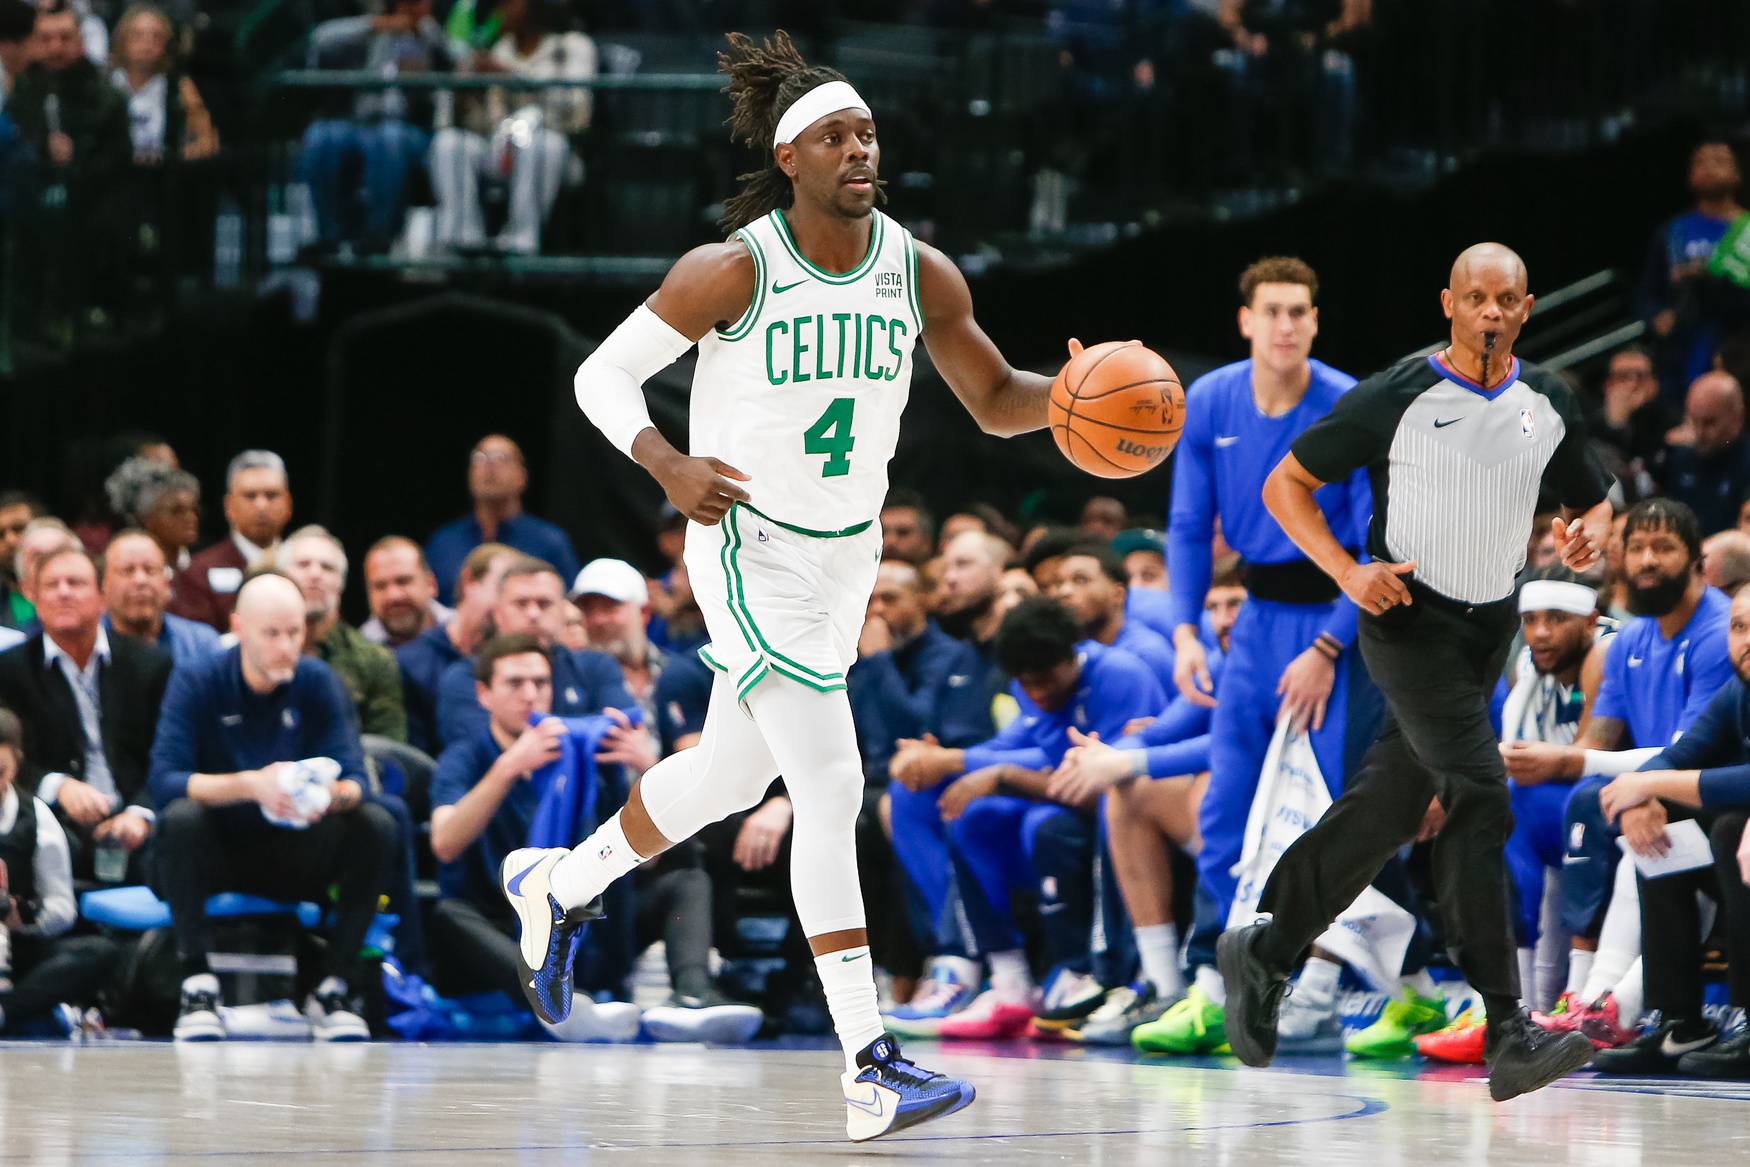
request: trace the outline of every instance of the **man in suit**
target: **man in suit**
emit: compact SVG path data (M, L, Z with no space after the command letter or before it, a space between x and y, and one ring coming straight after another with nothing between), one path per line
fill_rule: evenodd
M223 507L230 529L229 536L195 555L173 582L174 597L169 611L176 615L208 623L222 634L231 631L230 618L238 591L249 568L274 564L281 535L290 521L293 507L285 464L278 454L265 450L247 450L234 457L228 466Z
M143 880L140 850L150 833L154 807L146 784L158 710L173 665L170 655L158 647L124 636L108 636L102 625L103 606L97 562L80 546L54 551L35 564L32 583L42 631L0 656L0 702L18 714L24 726L26 763L20 784L54 809L69 837L76 880L93 880L98 849L127 853L127 880Z

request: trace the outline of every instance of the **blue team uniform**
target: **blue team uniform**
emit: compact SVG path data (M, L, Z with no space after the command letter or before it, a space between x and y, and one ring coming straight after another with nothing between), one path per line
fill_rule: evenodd
M1655 617L1638 617L1628 621L1611 641L1592 717L1624 721L1630 739L1618 747L1668 747L1687 731L1713 696L1734 677L1726 642L1730 598L1711 587L1704 592L1691 619L1673 638L1665 638ZM1600 810L1598 794L1611 779L1587 776L1576 785L1568 802L1564 833L1567 853L1563 856L1562 923L1574 935L1592 935L1620 854L1616 828L1609 824Z
M1540 933L1540 917L1547 869L1561 870L1564 850L1564 828L1568 803L1574 791L1574 784L1560 781L1526 785L1508 779L1515 826L1505 848L1505 856L1518 896L1517 932L1521 947L1533 945ZM1491 719L1501 741L1544 740L1566 745L1574 740L1584 705L1584 694L1577 684L1570 689L1554 691L1546 737L1524 736L1521 726L1504 726L1502 716L1511 689L1505 677L1499 681L1491 705Z
M1092 898L1091 855L1095 835L1091 817L1056 804L1003 795L978 799L945 831L938 800L952 778L932 790L913 792L896 783L890 787L894 851L938 921L947 906L951 871L957 868L969 932L966 948L971 955L1020 947L1021 940L1009 910L1009 889L1039 882L1044 903L1066 907L1043 914L1051 949L1061 954L1087 950ZM1076 694L1057 712L1042 711L1013 686L1020 714L987 742L965 749L966 772L1005 761L1036 770L1056 767L1069 747L1068 727L1116 741L1129 721L1159 713L1167 699L1154 671L1126 652L1090 641L1078 646L1083 664Z
M1175 625L1199 624L1212 573L1211 546L1217 516L1227 542L1247 561L1250 596L1232 631L1222 693L1210 724L1210 786L1199 813L1203 847L1197 858L1199 880L1216 900L1219 921L1225 921L1237 885L1231 870L1240 857L1245 827L1280 705L1276 688L1284 669L1326 631L1347 647L1355 634L1356 608L1346 597L1289 603L1295 596L1331 596L1337 589L1294 545L1260 500L1264 481L1302 432L1325 415L1356 380L1317 361L1311 361L1311 382L1301 402L1281 417L1264 417L1252 398L1250 360L1218 368L1193 383L1187 393L1186 421L1176 455L1167 554ZM1339 795L1347 767L1351 684L1365 683L1365 670L1353 666L1354 654L1346 649L1340 655L1323 727L1311 740L1333 798ZM1364 469L1345 482L1328 484L1314 494L1337 541L1355 551L1365 547L1372 502ZM1356 744L1363 744L1373 727L1356 725Z

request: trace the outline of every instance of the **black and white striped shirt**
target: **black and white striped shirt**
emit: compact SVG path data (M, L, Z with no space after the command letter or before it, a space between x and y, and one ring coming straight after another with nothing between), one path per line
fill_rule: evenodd
M1611 482L1587 442L1580 410L1567 384L1558 375L1514 359L1507 379L1493 389L1484 389L1433 356L1405 361L1360 383L1293 443L1293 454L1308 472L1323 482L1343 482L1359 467L1369 470L1374 503L1368 550L1374 559L1417 563L1414 579L1437 593L1465 604L1491 603L1509 596L1522 566L1541 488L1546 487L1565 506L1584 510L1603 500Z

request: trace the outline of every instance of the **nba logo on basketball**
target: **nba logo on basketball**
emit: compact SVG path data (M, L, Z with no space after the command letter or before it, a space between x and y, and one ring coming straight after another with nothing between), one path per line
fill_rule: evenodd
M1520 411L1522 433L1528 437L1534 436L1535 428L1532 409L1526 408Z

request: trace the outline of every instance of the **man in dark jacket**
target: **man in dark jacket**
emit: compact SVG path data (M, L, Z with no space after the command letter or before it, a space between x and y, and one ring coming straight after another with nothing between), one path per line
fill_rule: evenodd
M35 564L33 586L43 631L0 656L0 701L23 721L26 759L20 786L54 808L69 838L76 880L116 882L124 877L110 865L117 850L126 854L127 879L142 882L140 851L150 832L154 809L146 782L158 711L172 668L172 657L158 647L124 636L107 636L101 625L103 606L96 563L86 551L75 546L52 553ZM100 877L95 865L99 850L109 852Z
M93 297L121 285L112 277L121 247L121 181L132 161L132 148L127 101L84 55L78 16L66 0L49 0L39 8L33 37L36 60L18 77L6 102L6 112L41 161L45 183L66 188L66 205L60 240L62 265L78 269Z

